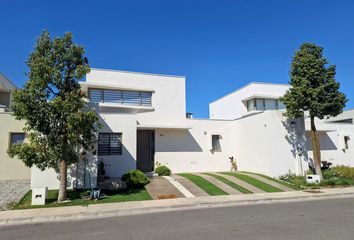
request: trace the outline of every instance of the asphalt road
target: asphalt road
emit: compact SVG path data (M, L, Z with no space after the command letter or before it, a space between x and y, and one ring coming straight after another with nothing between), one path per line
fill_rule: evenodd
M273 240L284 239L288 240L297 239L309 239L313 240L320 239L354 239L354 198L321 200L312 201L285 203L205 209L162 213L140 215L73 222L50 223L16 226L0 227L0 240L17 239L35 240L68 239L101 240L106 239L142 240L147 239L189 240L200 239L206 240L237 239L245 240L250 239L269 239Z

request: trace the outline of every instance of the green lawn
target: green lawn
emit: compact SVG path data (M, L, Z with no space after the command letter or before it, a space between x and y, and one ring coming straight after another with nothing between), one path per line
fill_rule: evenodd
M270 177L269 176L257 173L246 172L245 170L245 173L249 173L254 174L260 176L269 180L271 180L278 183L295 190L302 190L302 188L296 186L288 183L284 181L282 181L278 179Z
M243 174L232 172L223 172L222 174L233 176L254 186L266 192L282 192L284 191L275 187L265 183L249 176Z
M186 178L192 182L200 188L210 195L228 195L226 192L216 186L205 179L199 176L192 174L186 173L182 173L184 174L178 174L178 175Z
M248 194L253 193L247 189L246 189L241 186L240 186L224 177L214 174L208 173L207 173L205 174L213 177L219 180L220 181L221 181L235 189L241 192L241 193Z
M107 191L103 190L102 192L108 196L98 200L90 200L82 199L81 195L85 190L68 190L68 197L71 201L70 202L58 203L56 202L58 195L58 190L48 190L47 204L43 206L31 206L31 191L27 192L26 194L14 208L15 209L37 208L50 207L74 206L79 205L85 205L103 203L109 203L131 201L152 200L151 196L148 193L145 189L139 190L127 190Z

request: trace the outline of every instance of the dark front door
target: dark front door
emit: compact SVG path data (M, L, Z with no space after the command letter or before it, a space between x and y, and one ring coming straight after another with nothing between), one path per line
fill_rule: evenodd
M154 145L155 144L154 139L154 134L155 134L153 130L138 130L137 133L137 169L141 170L143 172L150 172L154 170L154 156L155 152Z

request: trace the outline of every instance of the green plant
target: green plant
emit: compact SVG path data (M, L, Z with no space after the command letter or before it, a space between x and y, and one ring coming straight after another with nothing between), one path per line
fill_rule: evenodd
M354 168L352 167L345 166L341 165L342 166L336 166L332 168L331 169L335 172L337 173L338 177L348 179L354 180Z
M158 167L157 167L155 171L159 176L170 176L171 174L171 170L166 166L162 165Z
M280 176L279 179L281 180L289 183L292 184L298 188L303 188L301 187L306 186L306 180L304 176L299 176L294 173L293 173L289 171L289 172L285 174Z
M133 189L137 189L142 188L150 182L149 178L145 176L145 174L139 170L133 170L129 171L122 176L122 180L126 182L128 188Z

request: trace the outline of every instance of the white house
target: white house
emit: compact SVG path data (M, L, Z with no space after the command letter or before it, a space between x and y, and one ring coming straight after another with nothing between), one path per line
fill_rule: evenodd
M311 154L307 140L307 127L305 119L287 119L282 115L286 107L277 99L284 94L290 86L280 84L252 83L210 104L210 119L194 119L186 115L185 77L98 69L91 69L85 82L81 82L82 90L86 92L88 105L96 110L104 127L100 130L94 153L87 154L80 163L70 167L69 186L79 188L96 186L98 164L103 161L106 177L118 178L127 171L136 168L148 173L152 172L157 162L166 165L175 173L186 172L230 171L231 165L229 157L235 157L239 170L263 173L272 176L278 176L289 171L302 175L311 163ZM335 147L324 144L328 152L323 154L324 158L334 161L338 164L354 164L353 153L354 125L345 118L340 117L328 122L323 120L323 126L331 126L321 130L326 137L331 139ZM52 169L42 172L36 168L31 168L31 187L47 187L54 189L59 187L57 175Z

